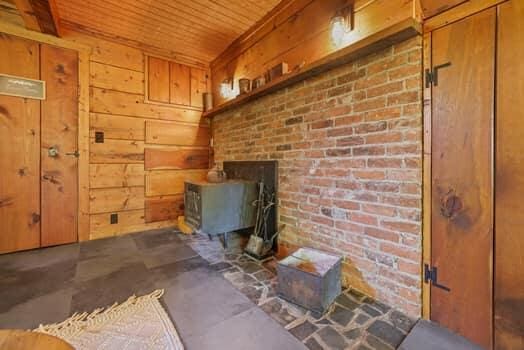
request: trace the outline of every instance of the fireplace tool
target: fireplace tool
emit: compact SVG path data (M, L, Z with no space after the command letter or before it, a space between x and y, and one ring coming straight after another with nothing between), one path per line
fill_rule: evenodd
M274 201L275 194L268 191L263 182L259 182L259 191L257 200L254 201L252 205L256 206L256 218L254 231L251 235L245 250L246 254L258 260L263 260L273 255L272 249L274 240L278 235L278 231L270 237L268 237L268 219L271 209L275 205Z

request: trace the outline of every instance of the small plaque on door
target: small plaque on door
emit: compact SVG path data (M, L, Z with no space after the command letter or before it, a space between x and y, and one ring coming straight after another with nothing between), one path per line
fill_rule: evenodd
M3 95L13 96L27 98L43 100L45 99L45 81L37 80L14 76L4 74L0 74L0 94Z

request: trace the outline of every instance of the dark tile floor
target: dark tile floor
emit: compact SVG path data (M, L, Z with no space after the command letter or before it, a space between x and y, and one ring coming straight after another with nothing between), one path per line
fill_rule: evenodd
M339 296L326 314L322 316L314 315L302 308L285 301L275 295L276 278L275 271L275 261L259 264L241 254L242 240L232 234L233 242L229 242L228 250L224 251L217 240L209 241L206 236L196 235L180 237L202 257L211 263L211 267L218 271L239 290L310 349L356 349L360 350L373 349L392 349L397 348L415 324L415 320L411 319L400 312L384 304L367 297L353 290L346 290Z
M226 252L217 240L210 241L205 235L186 236L170 230L156 230L137 234L0 256L0 327L30 329L41 323L59 322L74 312L88 311L127 299L132 294L146 294L158 288L164 288L163 302L188 349L393 349L400 344L415 322L399 312L354 291L347 290L340 296L327 314L320 318L275 296L274 262L258 264L240 254L242 244L230 244Z

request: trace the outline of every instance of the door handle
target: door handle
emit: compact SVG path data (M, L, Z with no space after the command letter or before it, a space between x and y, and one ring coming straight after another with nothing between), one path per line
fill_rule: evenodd
M59 152L57 147L56 146L52 146L48 148L48 156L54 158L58 157L59 156Z

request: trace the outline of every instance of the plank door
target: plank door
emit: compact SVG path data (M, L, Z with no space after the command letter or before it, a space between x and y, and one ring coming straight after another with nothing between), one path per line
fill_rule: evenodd
M41 79L46 81L47 90L46 99L42 101L41 118L41 208L42 212L41 247L69 243L77 241L78 186L77 180L78 162L77 152L78 118L78 57L75 51L42 44L40 50ZM49 148L55 148L58 154L50 157Z
M493 191L492 180L493 158L492 154L493 138L494 84L496 13L495 9L489 9L475 15L432 32L432 59L433 67L448 63L452 65L438 70L438 82L432 89L432 227L431 248L432 266L437 268L438 285L446 286L450 290L431 284L431 319L486 348L491 347L492 321L492 301Z
M40 131L40 101L36 100L0 95L0 253L39 247L40 243ZM39 79L39 47L36 43L0 33L0 73L19 76L34 79Z
M520 1L510 1L499 6L498 43L497 76L496 152L495 203L495 298L494 312L495 332L495 349L524 349L524 148L524 66L521 61L524 56L524 3Z

